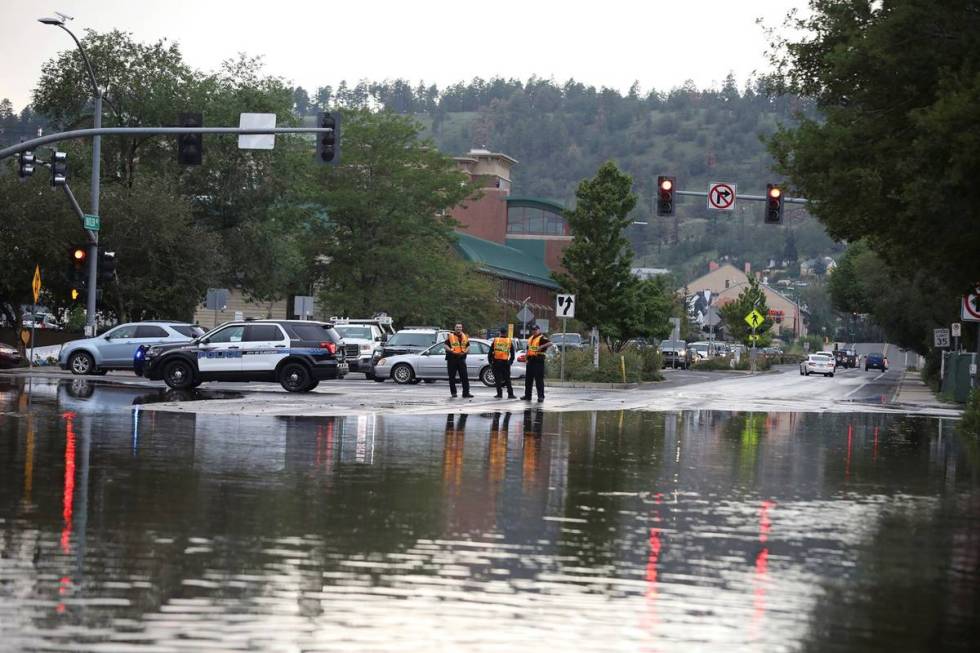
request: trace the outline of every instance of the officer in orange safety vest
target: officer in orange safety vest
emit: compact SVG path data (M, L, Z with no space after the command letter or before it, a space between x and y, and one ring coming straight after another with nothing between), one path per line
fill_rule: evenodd
M462 381L463 398L471 398L466 364L466 358L469 348L469 337L463 332L461 323L457 323L453 331L447 337L445 341L447 368L449 378L451 398L457 397L456 379L457 373Z
M532 328L532 336L528 339L525 386L525 392L521 399L527 401L531 400L532 387L536 386L538 402L544 402L545 351L552 345L551 341L540 332L540 327L535 324Z
M502 391L505 386L510 399L516 398L514 394L510 376L510 369L515 357L515 349L512 338L507 337L507 328L502 326L499 330L499 336L493 339L488 354L488 361L491 365L494 376L496 392L496 398L502 398Z

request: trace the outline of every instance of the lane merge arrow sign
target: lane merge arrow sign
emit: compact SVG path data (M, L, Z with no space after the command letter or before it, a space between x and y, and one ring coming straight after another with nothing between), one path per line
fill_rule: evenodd
M574 318L575 314L575 295L571 294L558 294L556 297L556 316L563 318Z

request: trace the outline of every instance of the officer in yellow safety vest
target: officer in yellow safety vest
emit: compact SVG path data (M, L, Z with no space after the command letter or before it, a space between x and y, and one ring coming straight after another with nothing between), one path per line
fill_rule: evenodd
M466 358L469 348L469 337L463 332L461 323L457 323L445 341L447 368L449 378L451 398L457 397L456 379L457 373L462 381L463 398L471 398L466 364Z
M515 357L515 349L512 338L507 337L507 328L502 326L499 330L499 336L492 340L491 348L488 354L488 361L491 365L495 380L496 398L502 398L502 391L505 386L510 399L515 399L510 376L510 369Z
M532 386L536 386L538 402L544 402L545 351L552 345L551 341L540 332L540 327L535 324L532 328L532 334L528 341L527 353L525 387L525 392L521 399L527 401L531 400Z

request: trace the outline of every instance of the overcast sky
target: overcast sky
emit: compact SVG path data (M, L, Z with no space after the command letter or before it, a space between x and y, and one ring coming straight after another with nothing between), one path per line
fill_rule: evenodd
M497 0L491 3L440 0L335 2L234 0L0 0L0 98L9 98L19 112L28 102L44 61L75 45L64 31L38 23L36 18L59 11L75 18L67 24L80 38L87 27L103 33L114 28L130 32L138 41L151 42L163 38L178 42L188 65L210 71L239 52L263 56L266 72L305 87L312 95L319 86L367 79L375 81L400 78L444 86L478 77L553 78L560 83L571 77L588 84L626 91L636 79L645 93L652 88L666 92L690 79L700 88L718 87L730 71L741 86L756 71L765 71L765 35L755 19L764 17L766 25L778 27L789 8L804 8L807 0Z

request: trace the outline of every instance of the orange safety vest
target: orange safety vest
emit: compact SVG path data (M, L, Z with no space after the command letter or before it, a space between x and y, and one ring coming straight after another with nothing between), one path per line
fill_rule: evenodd
M528 347L527 356L532 357L543 356L543 352L540 348L539 343L543 337L541 334L536 336L531 336L528 341Z
M493 340L493 355L494 359L504 361L510 359L511 339L509 338L495 337Z
M465 354L469 343L468 337L465 333L460 336L462 337L457 337L455 333L451 332L448 337L450 352L457 355Z

